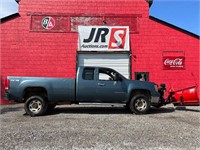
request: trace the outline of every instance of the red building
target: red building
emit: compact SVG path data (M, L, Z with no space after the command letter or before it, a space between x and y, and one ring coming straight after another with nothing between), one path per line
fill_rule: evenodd
M138 79L143 78L146 80L158 83L166 83L167 88L173 87L175 90L185 88L190 86L199 85L199 36L193 34L184 30L157 19L149 16L149 3L145 0L139 0L135 1L131 0L83 0L79 1L75 0L59 0L55 1L49 0L19 0L19 13L2 19L1 25L1 87L3 93L5 76L34 76L57 77L62 77L75 78L76 70L77 66L84 65L92 65L105 66L113 68L120 72L127 77L133 79ZM124 49L113 48L113 49L89 47L81 48L80 43L80 32L87 32L78 30L78 26L85 27L89 30L95 27L95 32L102 27L109 28L109 31L125 26L128 31L128 48ZM96 42L103 41L104 31ZM2 98L1 103L5 102Z

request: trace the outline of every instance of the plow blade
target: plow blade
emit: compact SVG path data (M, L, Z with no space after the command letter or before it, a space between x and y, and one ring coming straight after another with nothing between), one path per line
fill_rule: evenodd
M174 92L173 96L172 97L174 104L174 105L179 106L199 106L200 104L200 103L197 92L197 86L192 86L194 87L190 87L183 89L175 91Z

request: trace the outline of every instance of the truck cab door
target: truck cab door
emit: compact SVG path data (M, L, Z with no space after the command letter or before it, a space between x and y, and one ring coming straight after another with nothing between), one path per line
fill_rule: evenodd
M124 81L123 83L122 77L120 80L119 74L115 71L111 69L105 68L99 68L97 78L98 76L96 83L97 89L96 87L96 92L95 97L96 101L102 103L100 102L107 103L118 103L125 102L126 100L126 90L127 92L126 86Z
M83 70L77 73L79 75L76 81L76 100L79 102L94 102L95 100L96 83L96 78L95 78L96 76L95 75L96 71L94 67L86 67L84 68L83 69Z

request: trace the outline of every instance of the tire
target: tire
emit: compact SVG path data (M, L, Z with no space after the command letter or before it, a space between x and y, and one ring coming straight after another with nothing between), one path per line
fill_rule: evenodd
M28 98L27 99L25 103L24 108L27 114L28 114L33 117L34 116L40 116L45 114L47 109L47 103L44 99L43 97L36 95L32 96L31 96Z
M130 111L131 109L132 113L139 114L147 114L149 111L150 107L150 103L148 97L142 94L138 94L138 95L133 96L130 102Z

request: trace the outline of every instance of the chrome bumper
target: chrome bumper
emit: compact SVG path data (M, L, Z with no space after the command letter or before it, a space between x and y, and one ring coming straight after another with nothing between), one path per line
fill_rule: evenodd
M156 96L157 97L153 97L152 95L151 99L151 103L158 104L159 102L159 100L160 98Z

